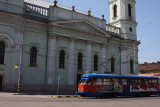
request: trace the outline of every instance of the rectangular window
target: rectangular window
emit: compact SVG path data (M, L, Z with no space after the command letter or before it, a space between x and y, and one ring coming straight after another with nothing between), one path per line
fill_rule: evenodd
M152 83L152 79L148 79L148 84L151 85Z
M102 80L102 78L93 78L93 84L96 85L103 85Z
M121 85L121 79L114 79L114 85Z
M148 85L148 82L150 82L146 79L141 79L141 84L144 85Z
M153 85L157 85L158 84L157 79L152 79L152 83Z
M130 85L135 85L135 80L134 79L130 79Z
M138 85L141 85L141 79L138 79L137 82Z
M112 85L112 79L108 78L104 78L104 85Z
M127 79L122 79L122 84L124 85L128 85Z

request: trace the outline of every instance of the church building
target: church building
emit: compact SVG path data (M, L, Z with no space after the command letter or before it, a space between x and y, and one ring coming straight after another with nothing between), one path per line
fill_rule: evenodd
M82 74L89 73L104 74L127 75L138 75L138 46L140 43L137 39L137 34L136 29L137 25L135 11L136 0L109 0L109 4L110 14L109 12L110 20L108 24L104 18L104 15L100 18L93 16L90 10L86 13L76 10L75 6L68 8L58 5L57 1L51 2L43 0L0 0L0 91L16 91L19 83L21 91L46 91L57 92L57 90L61 93L75 93L77 90L77 86Z

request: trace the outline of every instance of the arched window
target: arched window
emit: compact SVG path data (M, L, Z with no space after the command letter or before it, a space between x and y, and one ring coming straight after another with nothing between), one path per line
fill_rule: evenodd
M117 17L117 5L114 5L113 10L113 17Z
M4 64L4 60L5 50L5 43L4 42L0 42L0 64Z
M132 17L131 6L131 4L128 4L128 13L129 17Z
M94 55L94 71L98 71L98 56L96 55Z
M65 66L65 52L62 50L61 49L59 56L59 68L64 68Z
M32 47L30 51L30 66L32 67L36 67L37 63L37 48L36 47Z
M133 74L133 60L130 60L130 73Z
M115 69L115 60L112 56L111 61L111 71L112 73L116 71L114 71Z
M83 63L82 57L82 53L78 53L78 70L82 70L82 61Z

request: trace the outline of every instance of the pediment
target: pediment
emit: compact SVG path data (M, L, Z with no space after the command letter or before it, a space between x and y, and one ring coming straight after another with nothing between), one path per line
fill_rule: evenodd
M54 25L57 25L69 28L75 30L77 30L87 32L93 33L101 35L109 35L109 34L100 28L89 22L85 20L74 20L70 21L60 21L51 23Z

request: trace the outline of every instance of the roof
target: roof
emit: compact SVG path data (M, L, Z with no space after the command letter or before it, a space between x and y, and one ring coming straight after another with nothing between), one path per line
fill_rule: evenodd
M84 78L87 77L108 77L121 78L134 78L134 79L138 78L151 79L156 79L159 77L147 76L129 76L119 75L105 74L86 74L82 75L82 79L84 76Z
M151 71L156 70L160 70L160 63L159 62L155 63L154 62L152 63L146 63L146 62L143 64L139 64L139 71L143 71L141 70L146 71L150 71L153 70Z

